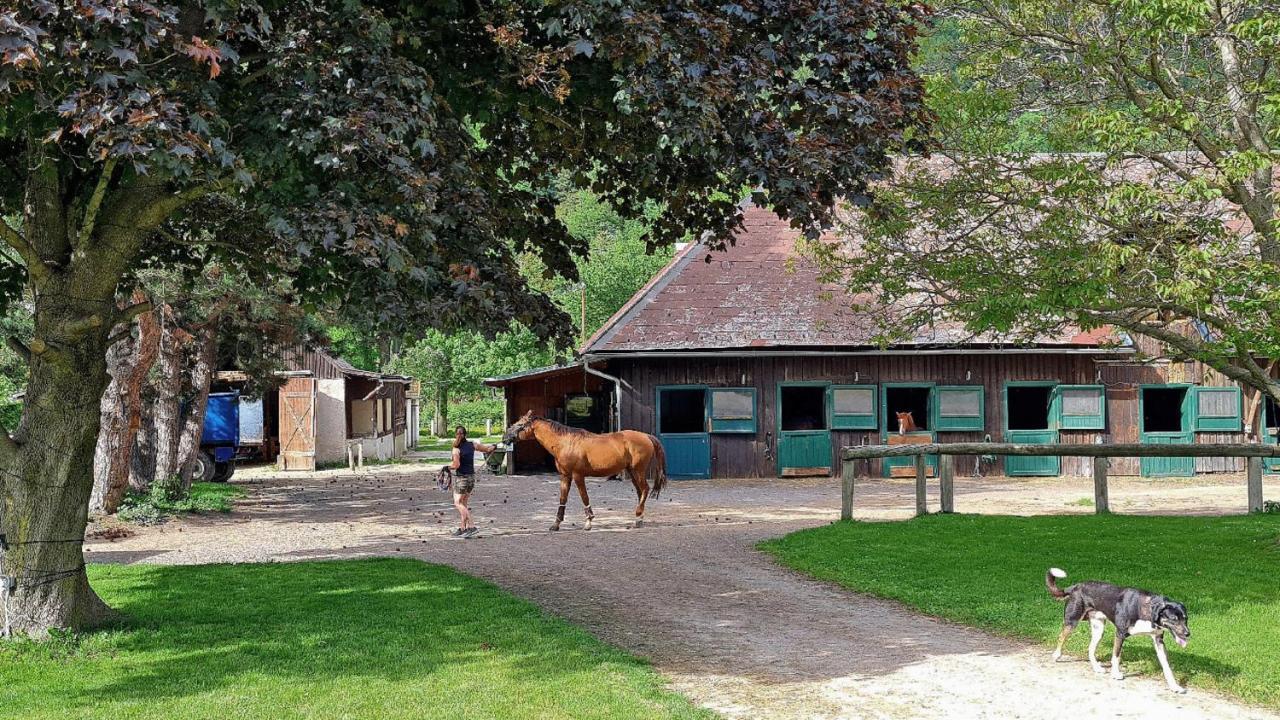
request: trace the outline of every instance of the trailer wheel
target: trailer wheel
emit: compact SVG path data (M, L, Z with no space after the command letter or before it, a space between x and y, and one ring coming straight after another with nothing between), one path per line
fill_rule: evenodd
M234 473L235 467L234 461L215 463L213 475L212 473L211 482L216 482L223 483L228 482Z
M192 462L192 478L193 482L208 482L212 480L215 474L215 468L216 464L211 454L202 451L196 454Z

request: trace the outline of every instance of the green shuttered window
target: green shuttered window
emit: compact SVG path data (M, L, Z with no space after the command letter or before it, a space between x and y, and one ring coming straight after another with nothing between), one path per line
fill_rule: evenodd
M1198 431L1239 432L1242 426L1241 393L1239 387L1196 387L1194 391L1194 429Z
M1090 430L1104 430L1106 426L1106 408L1105 387L1101 385L1062 385L1058 387L1060 409L1060 428L1065 429Z
M877 414L876 409L877 387L873 385L833 385L830 389L829 405L831 409L831 428L841 430L873 430L877 428Z
M940 431L982 431L985 426L985 395L983 386L938 386L935 390L933 429Z
M710 392L711 414L711 432L716 433L756 433L756 394L754 388L712 388Z

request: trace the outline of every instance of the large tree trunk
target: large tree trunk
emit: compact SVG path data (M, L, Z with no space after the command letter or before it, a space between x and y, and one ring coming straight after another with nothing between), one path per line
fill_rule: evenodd
M35 297L35 330L23 418L11 444L6 443L0 532L5 534L10 547L3 555L3 573L17 578L17 588L7 608L14 633L41 636L54 627L92 627L105 621L113 614L90 588L84 568L82 546L93 479L92 469L99 424L99 404L107 383L106 356L110 318L116 310L110 291L99 303L89 300L95 293L60 274L49 280Z
M121 340L109 350L107 358L108 372L112 378L101 402L101 428L98 439L94 465L95 481L89 509L95 513L112 514L117 511L129 485L133 455L136 449L135 439L141 430L142 410L142 389L158 350L159 332L153 313L147 312L137 317L138 335ZM134 291L133 302L145 301L141 292Z
M177 456L183 492L189 491L192 481L192 469L195 458L200 449L204 420L217 354L217 329L216 320L210 320L197 331L195 341L195 355L191 370L190 381L194 396L187 409L180 432Z
M153 446L155 461L153 483L161 484L172 492L178 490L178 443L180 434L181 398L185 349L192 336L178 326L170 308L166 306L161 309L161 335L159 344L158 363L159 372L155 385L155 397L151 414L153 425Z
M148 413L141 413L139 429L134 439L134 445L130 460L128 480L128 488L136 493L142 494L147 493L150 489L155 477L154 423ZM150 399L145 399L142 407L147 407L151 405Z

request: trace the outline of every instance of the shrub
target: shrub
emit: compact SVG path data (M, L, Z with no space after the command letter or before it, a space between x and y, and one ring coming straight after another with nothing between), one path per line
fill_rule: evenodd
M504 413L503 402L502 398L484 398L475 400L462 401L449 405L449 428L461 425L467 426L469 435L479 435L483 433L486 419L492 419L495 430L501 428Z

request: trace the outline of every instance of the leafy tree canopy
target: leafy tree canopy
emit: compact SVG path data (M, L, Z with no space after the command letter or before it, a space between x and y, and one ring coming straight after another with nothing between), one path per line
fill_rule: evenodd
M919 61L935 65L927 81L935 122L930 135L934 156L904 159L893 180L880 187L875 212L852 215L848 232L864 240L848 247L817 247L832 274L873 304L896 309L885 315L885 343L942 319L959 320L976 333L993 331L1023 339L1074 324L1090 328L1106 325L1153 340L1169 354L1203 360L1230 377L1277 394L1262 357L1280 358L1280 232L1275 199L1280 121L1280 6L1273 2L1209 2L1205 0L1116 0L1101 3L965 0L942 5L948 39ZM1035 151L1081 148L1095 152L1042 154Z

